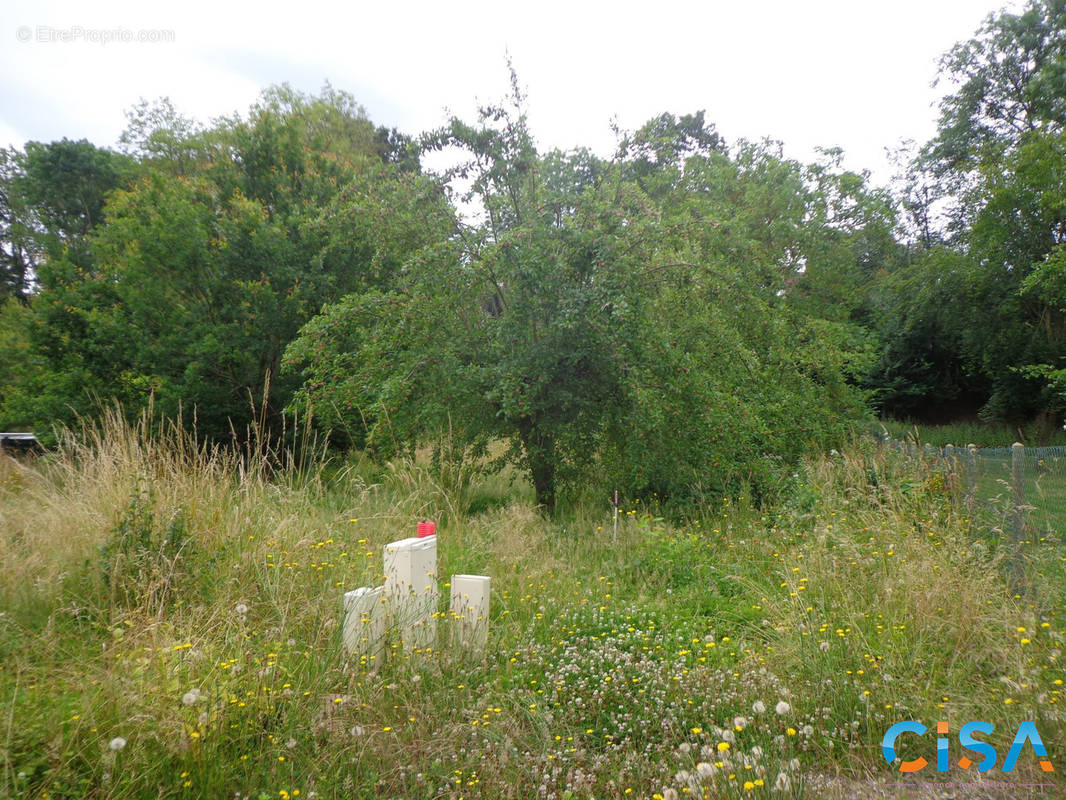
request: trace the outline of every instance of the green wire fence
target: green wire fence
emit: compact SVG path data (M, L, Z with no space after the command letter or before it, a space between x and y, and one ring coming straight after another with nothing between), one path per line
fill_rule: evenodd
M1061 542L1066 525L1066 446L1027 447L1017 442L1009 447L977 447L973 445L936 447L897 440L882 432L877 435L884 444L920 456L949 476L948 484L961 494L968 510L976 517L981 516L994 529L1001 532L1013 547L1012 570L1018 578L1022 568L1021 546L1043 542Z

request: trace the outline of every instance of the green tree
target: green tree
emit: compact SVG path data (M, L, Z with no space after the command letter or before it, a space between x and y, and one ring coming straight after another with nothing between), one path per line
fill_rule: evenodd
M966 412L976 405L986 417L1018 422L1048 409L1046 392L1030 365L1053 365L1062 358L1061 312L1026 280L1066 237L1066 209L1061 188L1066 161L1062 138L1066 125L1066 4L1061 0L1032 0L1018 13L1003 12L989 16L975 36L956 45L941 61L940 80L950 86L942 104L937 135L922 149L909 178L908 202L922 231L910 263L897 275L888 275L871 290L872 318L884 344L879 366L869 382L881 391L885 410L922 415L950 400Z
M36 275L39 258L39 245L34 235L35 223L29 205L24 197L20 180L23 175L23 154L12 149L1 149L0 154L0 299L13 297L24 303L28 303Z
M419 248L434 228L428 221L442 203L439 192L407 164L387 163L373 126L351 96L328 88L313 98L283 86L268 90L250 112L203 130L181 118L169 104L143 105L133 112L125 146L140 160L128 171L123 188L94 192L102 182L82 178L103 174L103 159L80 146L56 148L54 153L28 148L26 175L33 212L48 224L47 254L38 268L41 287L30 328L34 356L43 361L52 379L39 386L27 385L4 399L11 412L46 423L91 410L98 399L118 398L133 414L152 397L165 413L196 415L200 433L213 437L242 436L254 410L273 432L282 428L282 413L296 387L296 378L279 374L280 356L295 332L327 302L353 290L387 284L408 248Z
M306 378L297 399L351 428L365 428L367 445L384 456L446 427L467 447L479 449L494 438L508 442L510 459L527 470L539 504L551 513L563 495L609 481L631 493L659 494L680 501L771 489L803 451L836 438L862 403L844 379L853 345L834 323L821 323L791 309L780 292L795 269L781 243L802 235L803 210L795 212L796 229L765 229L765 218L790 199L778 180L790 167L750 148L733 162L695 114L681 124L664 114L628 142L648 139L648 147L623 144L619 158L607 163L581 151L537 153L516 92L513 106L484 108L476 126L455 120L425 141L429 147L458 148L470 157L445 175L469 189L455 198L469 216L448 239L422 249L399 270L393 288L351 294L308 323L286 354L286 362Z
M553 511L560 487L569 485L598 454L640 326L647 320L638 274L649 260L650 215L639 190L601 174L603 167L585 153L538 156L521 112L488 107L478 127L455 120L428 140L431 147L461 147L471 158L450 172L469 181L472 188L459 199L483 215L482 224L457 226L451 239L424 249L401 270L391 291L353 294L310 323L288 353L289 363L302 367L307 380L300 395L322 413L345 408L354 425L367 424L367 444L385 454L453 421L465 446L476 447L497 436L511 442L510 456L528 470L540 505Z
M104 205L108 193L122 184L130 163L122 156L109 150L97 147L86 140L74 141L65 139L47 144L28 142L25 148L24 171L20 179L22 194L40 225L38 236L50 259L64 257L84 265L89 257L87 238L90 232L104 220Z

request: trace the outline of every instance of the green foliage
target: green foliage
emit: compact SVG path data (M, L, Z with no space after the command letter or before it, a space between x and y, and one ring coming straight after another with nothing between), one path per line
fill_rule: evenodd
M971 250L983 267L977 274L982 293L994 304L997 320L991 325L971 327L984 332L983 365L997 383L990 405L1006 409L1008 418L1013 405L1026 409L1018 395L1027 388L1032 398L1034 384L1019 379L1015 367L1060 356L1062 349L1063 311L1047 301L1047 273L1042 281L1045 292L1029 292L1027 278L1055 249L1066 221L1061 179L1066 167L1066 152L1063 147L1063 111L1061 86L1066 73L1066 16L1061 2L1033 2L1018 16L1005 14L989 22L980 41L985 47L980 63L986 64L984 108L993 109L983 117L974 112L968 116L971 132L966 142L980 178L975 189L988 199L966 198L972 223ZM961 102L970 98L972 79L959 92ZM1003 54L991 64L989 53ZM1014 399L1003 396L1013 389Z
M859 330L846 323L816 319L786 294L808 252L819 266L843 259L803 227L821 195L809 194L800 167L756 146L744 145L732 160L700 114L676 120L664 114L622 144L619 159L605 163L584 152L538 154L516 96L513 108L485 107L477 126L456 120L424 141L431 148L457 148L470 157L441 178L462 180L469 189L457 199L481 218L458 226L449 239L421 248L398 272L390 291L370 290L348 296L311 321L287 351L286 362L306 377L296 402L382 456L394 454L447 427L475 453L496 437L508 442L507 458L527 470L540 505L551 512L561 494L573 496L578 486L619 486L631 494L659 494L682 503L738 493L749 487L763 496L804 451L839 439L862 403L844 379L859 372L868 348ZM847 236L844 226L825 221L824 230Z
M882 343L881 358L868 383L878 391L882 411L899 415L949 416L980 411L984 418L1016 424L1060 408L1056 390L1043 376L1062 366L1065 318L1050 285L1054 265L1043 267L1066 232L1066 208L1062 190L1066 153L1063 141L1066 106L1061 99L1066 79L1066 8L1060 0L1031 0L1018 14L1005 11L989 17L972 39L957 44L941 61L941 79L950 89L942 102L939 130L911 165L908 202L921 230L920 247L897 274L888 274L871 288L872 322Z
M12 296L26 303L32 286L34 272L39 259L39 246L34 237L34 222L31 210L23 194L20 179L23 173L23 155L12 149L0 149L0 300Z
M438 191L397 155L401 144L393 137L385 150L364 112L349 95L326 88L319 97L308 97L283 86L268 90L245 118L233 117L204 130L179 116L168 102L135 109L123 144L141 160L116 189L118 156L80 142L28 147L20 187L41 223L47 256L36 268L40 288L29 329L33 375L4 397L0 418L28 420L43 428L95 410L100 399L117 399L133 415L153 400L163 413L194 419L200 433L216 439L242 437L254 414L270 433L283 429L281 413L298 385L294 377L280 376L280 355L297 330L327 303L350 291L388 285L407 252L434 238L448 213Z
M13 397L23 396L41 383L41 370L39 365L34 364L29 329L33 314L28 306L15 298L11 297L0 301L0 352L5 360L5 368L0 375L0 430L33 430L33 418L29 415L21 416L16 409Z
M123 169L129 168L127 160L115 153L95 146L86 140L74 142L65 139L49 144L30 142L25 147L24 174L21 179L25 200L35 209L44 231L67 242L86 235L103 221L106 194L121 183Z
M100 550L101 572L111 607L137 608L161 611L174 600L174 595L191 554L185 515L180 508L173 510L165 521L159 519L151 491L137 488Z
M942 80L946 79L955 89L942 101L938 136L927 147L928 155L941 170L962 171L975 166L983 159L999 157L1009 152L1033 132L1060 133L1066 124L1066 44L1066 6L1059 0L1031 0L1019 13L1002 12L989 16L973 38L955 45L941 60Z
M980 404L988 394L988 382L972 365L967 356L979 357L982 343L971 339L981 333L967 324L970 315L990 313L988 307L980 305L969 261L949 248L938 247L918 255L908 264L882 277L870 288L867 302L869 322L879 335L881 344L877 362L864 382L873 390L875 402L884 413L901 417L921 413L931 405L942 408L960 407L965 410Z
M739 142L732 153L703 115L660 115L622 138L610 162L584 151L539 153L527 126L517 88L513 107L486 107L475 125L456 119L421 139L421 149L458 151L466 159L440 176L422 175L413 143L397 131L374 127L351 96L328 87L313 98L282 86L268 90L250 111L203 128L183 117L166 101L133 109L123 143L127 156L65 141L12 155L11 180L34 228L38 292L10 335L27 344L0 395L0 418L45 429L117 399L131 415L150 405L215 440L241 437L252 420L268 434L284 431L283 412L308 409L338 444L361 447L379 459L412 452L423 441L449 442L442 464L462 464L502 439L497 461L522 465L543 508L611 486L684 504L744 493L766 497L805 452L839 441L863 400L851 387L871 358L854 295L892 255L892 212L863 176L845 172L835 150L809 168L783 158L778 147Z

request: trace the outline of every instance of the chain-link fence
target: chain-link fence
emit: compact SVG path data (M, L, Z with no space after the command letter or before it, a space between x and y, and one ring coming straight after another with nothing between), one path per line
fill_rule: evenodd
M1062 531L1066 528L1066 446L1026 447L1019 443L1009 447L944 446L936 447L927 444L921 447L912 442L902 442L882 434L878 437L885 443L938 462L954 476L953 483L963 495L968 506L974 509L1001 513L1019 539L1060 540Z
M1027 447L1017 443L1009 447L944 446L939 447L899 441L881 433L879 437L885 444L923 457L945 470L950 478L949 483L960 494L971 513L989 523L1014 545L1016 554L1022 545L1049 542L1061 543L1066 526L1066 446Z
M1059 540L1066 525L1066 447L1026 447L1017 443L1009 448L967 448L961 459L957 448L944 448L943 456L958 472L965 488L967 501L973 505L980 505L988 510L1006 512L1010 518L1013 531L1019 540Z

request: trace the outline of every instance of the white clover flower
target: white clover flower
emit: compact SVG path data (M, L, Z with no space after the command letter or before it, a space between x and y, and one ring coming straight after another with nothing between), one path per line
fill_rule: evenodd
M766 708L764 704L761 700L756 700L752 707L753 712L757 714L761 714L765 712Z
M814 731L813 727L808 724L802 727L801 732L804 737L809 737L813 735Z
M186 692L182 697L182 703L186 706L192 706L198 701L201 695L199 688L194 688Z
M775 707L775 710L778 715L784 715L790 712L791 706L787 702L783 700L779 700Z
M115 737L110 741L109 745L109 749L116 752L120 751L126 746L127 742L126 738L120 737Z

